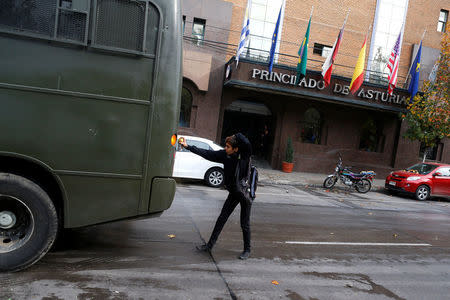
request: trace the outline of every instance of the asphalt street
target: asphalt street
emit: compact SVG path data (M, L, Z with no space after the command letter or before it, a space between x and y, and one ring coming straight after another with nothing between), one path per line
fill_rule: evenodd
M450 281L450 200L438 199L422 202L405 197L392 196L375 192L360 194L344 189L324 190L320 188L303 186L259 186L257 198L253 204L251 221L252 237L252 252L250 260L241 261L236 258L242 250L242 235L239 223L239 206L230 218L211 255L197 252L194 246L207 240L226 196L226 191L206 187L201 184L186 183L178 185L173 206L159 218L118 222L68 231L63 247L50 253L30 269L18 273L0 274L0 300L17 299L287 299L449 299Z

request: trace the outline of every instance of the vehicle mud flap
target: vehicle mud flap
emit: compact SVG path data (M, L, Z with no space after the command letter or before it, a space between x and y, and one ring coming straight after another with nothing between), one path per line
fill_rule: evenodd
M172 178L154 178L152 182L151 193L149 207L149 213L152 213L162 211L168 209L171 205L173 201L175 193L176 187L176 181Z

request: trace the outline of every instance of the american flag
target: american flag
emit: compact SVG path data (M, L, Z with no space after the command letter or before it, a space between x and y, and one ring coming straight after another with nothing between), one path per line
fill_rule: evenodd
M397 81L398 70L400 58L400 52L401 48L400 48L402 33L402 29L399 34L394 47L391 53L387 66L390 71L389 75L388 76L389 83L388 84L388 94L391 96L396 85Z

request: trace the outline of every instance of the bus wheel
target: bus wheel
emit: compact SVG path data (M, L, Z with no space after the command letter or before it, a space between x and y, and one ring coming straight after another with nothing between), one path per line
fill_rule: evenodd
M11 174L0 173L0 271L18 271L28 267L36 262L46 254L52 245L57 235L58 223L57 213L53 204L46 192L33 182L25 178Z

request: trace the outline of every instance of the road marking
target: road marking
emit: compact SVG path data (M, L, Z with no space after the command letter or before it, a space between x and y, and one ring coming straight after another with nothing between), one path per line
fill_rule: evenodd
M421 243L374 243L352 242L320 242L298 241L286 241L283 243L287 244L291 244L310 245L333 245L354 246L410 246L425 247L432 246L431 244Z
M295 194L285 193L279 192L281 193L276 193L256 192L257 196L260 195L272 196L276 196L281 197L279 196L288 197L303 197L307 195Z

